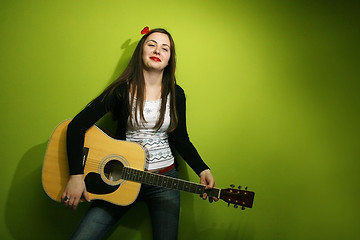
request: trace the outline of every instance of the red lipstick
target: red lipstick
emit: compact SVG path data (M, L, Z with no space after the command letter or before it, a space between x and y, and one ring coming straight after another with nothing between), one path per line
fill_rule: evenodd
M150 57L151 60L152 58L152 60L157 62L161 62L161 60L159 58L155 57Z

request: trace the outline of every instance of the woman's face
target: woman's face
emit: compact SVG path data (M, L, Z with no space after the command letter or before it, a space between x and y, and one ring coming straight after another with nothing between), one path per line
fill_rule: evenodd
M143 57L142 55L144 66L145 66L145 70L150 71L163 71L168 64L170 57L170 42L169 37L165 34L156 32L149 35L145 41L143 47Z

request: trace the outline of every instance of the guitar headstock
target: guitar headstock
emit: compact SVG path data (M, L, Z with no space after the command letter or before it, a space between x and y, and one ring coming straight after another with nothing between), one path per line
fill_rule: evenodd
M243 210L246 208L252 208L255 193L247 190L247 186L243 191L239 185L238 189L233 188L236 186L232 185L231 184L231 188L223 189L221 189L220 195L220 199L221 199L228 203L228 207L230 204L234 204L234 207L237 208L241 205Z

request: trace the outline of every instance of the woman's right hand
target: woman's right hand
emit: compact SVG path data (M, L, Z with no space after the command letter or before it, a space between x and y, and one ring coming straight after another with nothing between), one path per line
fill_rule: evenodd
M84 179L82 174L78 174L80 175L71 175L68 182L64 192L62 195L61 199L65 206L73 209L75 211L82 197L87 201L90 202L90 199L86 190Z

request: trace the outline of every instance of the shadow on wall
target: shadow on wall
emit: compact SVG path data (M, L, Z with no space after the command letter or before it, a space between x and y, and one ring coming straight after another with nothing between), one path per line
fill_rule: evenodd
M59 203L52 200L48 197L43 189L41 181L41 175L43 159L47 146L47 142L35 146L25 153L22 159L20 160L11 184L6 205L5 220L8 228L13 238L18 240L27 239L35 237L38 239L68 239L87 209L89 205L88 203L81 203L76 212L65 208ZM146 206L143 202L139 202L128 211L118 223L119 230L114 229L113 236L120 235L129 239L137 239L137 235L141 234L141 239L151 239L151 226L149 214ZM180 174L184 177L187 173L185 165L182 165ZM191 198L182 202L187 206L193 206ZM191 209L187 208L187 215L192 213Z
M121 50L122 48L123 52L119 60L112 76L109 82L109 84L111 83L119 77L125 69L128 64L139 41L134 41L136 42L131 43L131 39L127 39L121 46Z
M79 214L75 214L65 210L59 203L54 202L48 198L43 190L41 182L41 171L44 154L46 149L47 143L43 143L32 148L26 153L20 161L13 178L8 196L5 217L7 226L14 239L29 239L30 236L36 237L41 236L53 239L60 238L66 238L69 234L75 220Z

